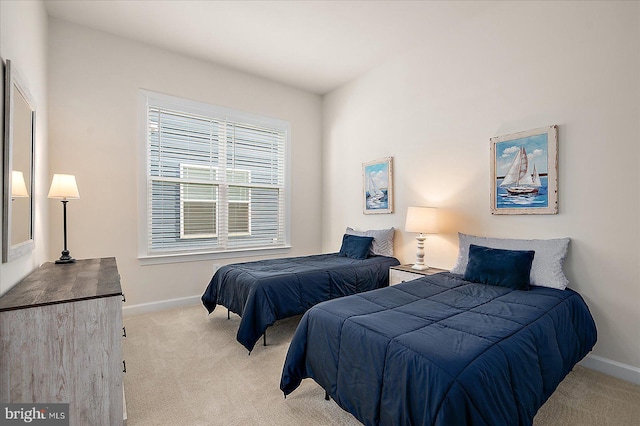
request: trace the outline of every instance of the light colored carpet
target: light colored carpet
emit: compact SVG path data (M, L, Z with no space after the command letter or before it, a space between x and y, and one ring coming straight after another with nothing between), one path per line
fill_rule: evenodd
M279 389L280 374L289 343L300 317L296 317L281 321L267 330L267 346L263 347L261 341L250 355L235 339L240 318L232 313L230 321L226 319L226 309L218 309L209 317L201 305L124 318L128 337L124 341L124 353L127 365L125 380L128 426L157 425L292 425L360 425L358 421L331 401L324 401L324 391L309 378L285 400ZM534 425L609 425L613 426L638 425L640 417L640 387L582 367L578 366L561 384L549 401L541 408L534 421Z

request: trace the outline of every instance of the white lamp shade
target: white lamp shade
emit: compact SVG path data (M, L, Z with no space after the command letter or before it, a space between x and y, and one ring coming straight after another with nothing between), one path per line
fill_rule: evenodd
M20 198L29 197L29 193L26 187L23 172L19 171L12 171L11 183L12 189L12 198Z
M405 231L426 234L434 234L438 232L437 209L429 207L409 207L408 209L405 227Z
M48 198L67 199L76 199L80 198L76 182L76 179L74 175L60 174L54 174L48 196Z

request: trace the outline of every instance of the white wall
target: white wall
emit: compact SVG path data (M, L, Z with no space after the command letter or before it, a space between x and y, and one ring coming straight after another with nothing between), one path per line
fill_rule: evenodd
M141 266L137 258L137 229L138 131L138 92L141 88L289 121L291 125L292 183L292 211L291 238L293 249L286 255L303 255L319 252L321 245L321 164L321 97L246 74L51 18L49 25L50 73L50 172L76 174L81 199L68 204L69 246L72 256L79 258L116 256L128 306L202 295L213 273L213 265L247 260L233 259ZM62 247L62 215L60 206L51 209L51 258L57 258Z
M48 161L47 157L48 147L47 60L47 15L43 3L39 1L0 1L0 56L4 60L11 60L13 66L19 73L36 106L35 177L35 214L34 233L35 249L28 254L0 266L0 295L5 293L21 279L46 260L48 252L48 201L46 197L48 189ZM3 111L4 100L0 104L0 111ZM2 129L4 123L0 123Z
M403 227L407 206L438 206L444 223L442 234L428 239L426 261L433 266L449 268L455 264L458 231L494 237L532 238L569 237L573 238L565 268L572 287L583 295L595 318L599 332L595 355L640 369L640 200L638 163L640 135L640 15L638 2L505 2L486 13L453 28L436 39L423 37L419 48L400 54L358 79L326 96L323 108L323 191L323 250L337 249L346 225L362 228ZM538 216L494 216L490 215L489 138L555 124L559 125L559 214ZM387 156L394 157L395 213L388 215L363 215L361 207L361 163ZM414 263L415 235L397 232L396 254L403 263Z

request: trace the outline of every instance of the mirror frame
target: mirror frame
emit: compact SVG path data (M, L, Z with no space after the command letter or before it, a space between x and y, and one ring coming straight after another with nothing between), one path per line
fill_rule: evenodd
M3 263L9 262L28 253L35 248L34 237L34 160L36 120L36 110L35 105L21 78L12 65L11 61L7 59L5 63L4 108L4 121L3 198L3 226L2 259ZM30 147L29 160L29 189L30 197L29 203L30 219L29 239L28 240L11 245L12 203L11 191L12 185L12 175L14 144L13 136L14 132L14 89L21 94L31 111Z

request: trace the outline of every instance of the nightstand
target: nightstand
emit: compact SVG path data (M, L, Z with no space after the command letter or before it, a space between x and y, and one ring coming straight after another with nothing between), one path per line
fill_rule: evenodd
M448 270L431 267L425 270L420 270L412 269L412 265L404 265L394 266L390 267L389 280L389 285L393 285L412 280L419 278L426 275L431 275L442 272L449 272Z

